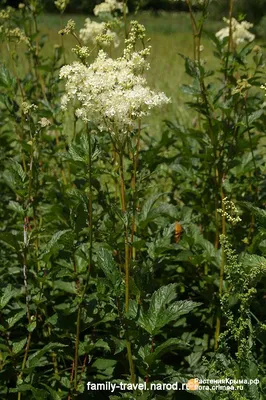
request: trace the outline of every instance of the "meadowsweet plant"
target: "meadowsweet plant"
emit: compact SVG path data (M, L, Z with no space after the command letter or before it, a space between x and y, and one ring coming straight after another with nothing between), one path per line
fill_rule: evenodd
M234 18L232 18L231 21L228 19L224 18L224 22L228 25L231 25L224 28L223 28L219 31L216 33L216 37L221 41L225 38L228 38L231 34L232 41L234 46L247 42L252 42L256 36L252 33L248 30L253 27L253 24L249 23L250 22L244 21L239 22ZM230 34L230 30L231 28L231 32Z
M144 25L128 17L127 1L109 0L96 4L93 17L88 18L79 32L77 22L64 16L72 2L64 1L52 2L58 10L56 36L43 34L47 16L39 17L46 4L36 0L29 0L15 8L2 8L0 12L1 55L0 72L0 162L1 216L0 239L0 398L22 400L91 398L172 399L178 397L210 399L261 400L265 397L265 210L265 161L263 135L265 123L265 60L263 50L256 42L254 27L236 15L232 0L223 33L209 24L209 0L199 1L186 0L182 7L187 10L193 37L192 57L182 54L189 79L182 85L190 120L166 120L161 132L154 131L149 124L154 117L163 119L171 99L160 90L159 75L152 83L152 64L159 48L156 41L148 41ZM183 384L196 378L260 379L260 384L233 391L192 391L189 384L186 391L152 390L152 383L176 383L181 390ZM94 392L88 383L107 383L118 384L115 391ZM120 382L132 385L127 392L118 386ZM145 384L149 391L134 387L136 383ZM211 45L217 62L207 53ZM178 87L169 75L169 85ZM142 19L156 18L143 14Z
M96 16L100 16L116 14L118 12L123 13L124 6L124 2L123 1L111 0L105 0L105 1L95 6L94 10L94 15Z
M81 29L79 33L80 39L85 43L100 44L98 45L107 46L111 44L115 47L119 47L120 42L119 38L116 33L111 31L106 23L102 22L97 22L93 21L92 22L90 18L86 18L84 28Z
M78 63L63 67L60 72L60 77L67 79L66 88L66 93L61 100L62 108L66 109L69 101L78 100L80 104L76 110L76 116L84 121L96 123L100 131L107 131L111 136L113 140L119 144L119 147L123 148L131 133L134 129L136 122L149 113L152 108L169 102L169 99L162 93L154 93L147 85L146 79L142 75L143 70L149 67L146 58L149 53L149 47L138 52L132 51L132 43L130 39L122 57L114 60L101 50L94 62L88 66ZM135 42L135 38L131 40Z

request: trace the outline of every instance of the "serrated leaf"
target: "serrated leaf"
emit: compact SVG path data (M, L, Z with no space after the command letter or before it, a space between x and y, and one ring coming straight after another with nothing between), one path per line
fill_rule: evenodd
M152 209L159 198L165 195L167 193L160 193L152 196L145 202L142 208L141 213L139 217L139 223L142 225L146 225L149 221L149 217L152 210ZM153 219L151 216L151 220Z
M0 232L0 241L4 242L6 244L11 247L16 251L18 252L20 250L20 246L18 240L16 236L9 232Z
M24 213L24 210L22 206L17 202L13 201L10 201L7 207L8 209L12 210L21 215L25 214Z
M148 355L145 359L145 362L150 365L154 363L156 360L161 358L161 356L175 349L185 348L186 347L183 341L179 339L175 338L170 338L163 343L158 346L156 346L154 351Z
M120 273L116 264L113 259L112 254L111 252L106 249L102 248L100 248L97 253L99 267L101 268L108 280L116 290L117 289L119 288L122 282L121 274Z
M67 346L60 343L49 343L41 349L37 351L33 354L29 356L27 363L29 367L30 368L38 366L38 363L41 357L43 357L46 353L50 351L58 348L62 348L67 347Z
M7 321L9 329L13 327L17 322L25 316L26 316L26 309L24 309L13 316L7 319Z
M246 254L241 258L241 263L242 261L243 265L248 267L251 269L254 267L260 267L261 269L265 269L266 272L266 259L265 257L253 254Z
M181 316L188 313L201 304L190 301L177 301L173 303L172 302L176 297L176 284L169 284L158 289L152 296L149 308L147 313L140 314L138 320L137 318L137 323L145 329L149 333L154 336L159 333L161 328L168 324L170 322L177 319Z
M61 400L61 398L59 394L53 389L49 386L43 383L40 384L45 387L51 396L51 399L54 400Z
M27 342L27 338L22 339L21 341L17 342L13 342L12 350L14 354L18 354L24 347Z
M12 289L11 285L10 284L5 288L3 289L3 293L4 292L0 300L0 308L3 309L15 295L16 295L21 291L19 291L16 289Z
M54 253L52 252L56 251L61 248L65 246L63 244L64 236L70 235L73 232L69 229L66 230L62 230L55 233L47 244L45 249L43 253L42 254L42 259L44 256L47 260L47 256L49 260L49 257Z
M63 291L67 293L74 294L76 294L76 284L73 282L67 282L60 280L56 280L58 281L54 281L54 289L58 289Z
M15 77L11 75L9 69L6 68L5 65L1 64L0 67L0 87L7 89L10 91L14 91L14 86L15 88L16 81Z
M252 113L248 116L248 123L249 127L251 125L264 114L264 109L259 109L261 110L258 110Z

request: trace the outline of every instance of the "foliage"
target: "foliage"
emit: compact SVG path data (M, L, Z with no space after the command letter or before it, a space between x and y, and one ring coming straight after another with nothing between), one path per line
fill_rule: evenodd
M144 124L142 118L167 100L150 90L143 75L149 54L144 27L136 22L129 24L125 8L115 8L114 14L101 16L107 23L96 41L97 45L85 45L80 38L74 22L70 20L65 28L60 27L61 46L55 46L48 57L44 54L46 36L41 34L38 23L42 10L41 2L32 0L17 10L6 8L1 14L1 37L9 53L10 64L2 63L0 67L1 160L0 165L1 208L0 253L2 282L0 286L0 398L19 399L51 399L94 398L175 399L180 392L165 390L95 392L87 387L88 382L135 383L178 383L179 388L190 379L258 379L257 384L245 385L242 390L183 391L183 398L261 400L265 397L265 281L266 263L265 196L264 113L265 55L260 46L234 39L232 25L234 8L231 0L227 34L222 38L208 31L209 1L205 0L190 10L194 49L193 59L180 53L180 61L184 62L189 84L181 85L192 117L186 125L175 119L165 121L164 130L157 139ZM205 60L202 38L203 32L212 44L217 62L212 70ZM112 60L114 48L108 37L113 30L126 42L119 59ZM76 64L67 58L66 43L72 39L78 40L74 50ZM18 72L18 64L27 60L25 73ZM68 80L74 69L83 72ZM105 64L99 61L99 54L104 56Z

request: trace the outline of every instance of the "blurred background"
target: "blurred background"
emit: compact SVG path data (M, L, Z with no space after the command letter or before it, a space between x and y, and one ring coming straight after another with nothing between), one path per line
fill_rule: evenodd
M189 99L182 89L182 85L190 83L190 79L185 72L184 64L179 55L181 53L193 58L193 42L190 18L185 0L128 0L129 15L128 19L136 19L146 27L147 37L151 39L152 50L150 58L151 69L147 75L148 84L156 90L163 91L171 98L172 102L167 108L164 116L166 120L177 120L184 124L191 119L191 112L185 104ZM42 0L37 3L44 9L38 21L41 33L46 35L47 39L43 54L49 56L53 47L61 43L61 39L57 32L66 24L69 19L75 19L77 33L84 25L85 20L88 16L93 20L98 20L93 14L94 6L105 0L70 0L64 13L60 15L54 4L54 0ZM251 30L256 36L256 44L263 45L266 37L266 0L235 0L234 4L233 15L236 18L244 19L255 24ZM205 25L205 30L214 33L225 26L223 18L228 16L229 0L213 0L210 7L208 19ZM203 49L202 58L210 70L217 67L217 60L213 54L214 47L205 33L202 39ZM149 128L157 137L165 127L161 117L154 114L148 122ZM66 63L71 62L76 59L72 49L75 44L73 37L68 36L65 40L66 56ZM24 0L0 0L0 6L4 7L9 6L16 8ZM120 47L113 50L112 56L117 56L121 54L123 46L122 41ZM0 44L0 56L7 58L6 49L2 50ZM197 7L193 7L197 12Z
M186 5L185 1L179 0L128 0L128 6L130 11L133 12L137 9L150 10L157 14L159 10L169 11L186 11ZM241 14L246 17L247 20L256 24L260 22L266 14L266 0L236 0L234 6L235 13ZM69 4L67 8L67 12L72 13L85 13L92 14L95 5L101 3L101 0L70 0ZM210 11L212 15L212 17L220 20L222 16L228 15L228 0L213 0ZM43 6L47 12L56 12L53 0L43 0ZM22 1L16 0L1 0L1 5L9 5L16 8Z

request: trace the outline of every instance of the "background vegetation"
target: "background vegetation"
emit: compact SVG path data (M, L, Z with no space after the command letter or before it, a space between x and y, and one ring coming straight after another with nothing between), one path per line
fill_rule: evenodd
M146 35L153 47L149 61L152 67L146 74L149 85L156 90L163 90L172 99L170 104L139 121L127 135L125 145L118 145L106 131L101 133L93 121L86 124L75 116L76 103L63 113L60 105L66 82L59 79L60 68L79 59L72 49L76 44L75 38L87 15L43 14L43 5L12 11L1 23L6 30L2 30L0 82L1 229L0 271L2 278L0 289L0 397L4 399L144 399L194 399L264 400L265 396L266 343L265 320L266 227L265 204L265 91L260 88L266 81L263 39L237 45L230 35L219 41L214 33L225 25L220 19L223 13L229 18L248 11L249 2L212 2L205 1L203 9L198 6L185 13L160 13L155 15L147 11L126 17L129 32L131 19L136 18L146 26ZM88 392L86 382L176 382L180 385L195 377L215 379L259 379L259 384L245 385L242 391L172 391ZM57 35L71 17L76 20L76 28L71 35ZM110 57L121 56L124 47L122 26L120 47L106 50ZM257 21L263 14L254 7L245 19ZM88 66L93 62L99 49L92 49L85 62ZM80 2L80 9L70 5L69 12L87 11ZM220 21L212 21L216 12ZM17 28L27 37L18 36Z

